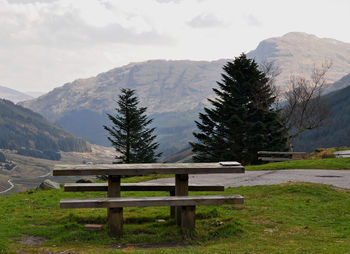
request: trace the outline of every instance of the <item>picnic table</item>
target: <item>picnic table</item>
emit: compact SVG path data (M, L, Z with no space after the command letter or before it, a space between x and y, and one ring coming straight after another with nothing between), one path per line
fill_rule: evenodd
M176 223L184 228L190 229L194 229L194 214L196 205L203 205L233 203L243 203L243 197L239 195L223 196L200 196L188 197L189 183L188 184L189 174L207 174L230 173L245 173L244 167L236 162L227 162L225 163L179 163L163 164L159 163L145 164L122 164L74 165L55 165L53 172L53 176L72 176L95 175L108 175L107 198L93 199L76 199L60 200L61 208L107 208L108 224L109 231L113 235L118 235L122 233L123 221L123 207L166 206L176 206L175 217ZM148 175L151 174L175 174L175 196L171 197L155 197L121 198L121 176L127 176Z

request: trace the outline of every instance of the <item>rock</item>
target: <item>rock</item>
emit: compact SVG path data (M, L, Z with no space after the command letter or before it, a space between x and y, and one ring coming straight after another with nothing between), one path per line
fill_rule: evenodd
M156 221L159 223L165 223L167 221L163 219L157 219Z
M36 188L39 189L45 190L50 189L60 189L60 187L59 183L54 182L48 179L45 180Z
M102 225L98 224L85 224L84 226L84 230L91 231L101 231L102 229Z
M76 183L93 183L94 181L92 179L88 178L83 178L78 180L77 179Z

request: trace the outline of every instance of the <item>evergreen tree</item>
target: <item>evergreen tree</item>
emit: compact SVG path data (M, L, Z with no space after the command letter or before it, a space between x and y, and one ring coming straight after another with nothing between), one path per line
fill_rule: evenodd
M283 127L279 121L277 112L272 107L276 99L274 95L272 85L265 73L259 70L259 67L255 61L247 58L245 54L241 54L239 57L235 58L233 62L229 62L223 67L222 82L217 82L219 89L213 88L216 95L216 99L208 101L212 104L212 108L204 108L204 113L199 114L200 121L195 121L200 132L193 134L198 141L190 144L195 154L193 158L195 162L208 162L236 160L246 164L257 163L257 151L262 150L274 150L281 151L286 149L286 139L284 134Z
M121 89L121 93L117 102L118 106L116 109L116 114L115 116L108 114L108 118L115 124L111 127L104 126L104 129L107 130L110 135L108 139L112 144L112 146L122 155L114 157L117 159L117 163L147 163L156 162L157 158L161 156L161 153L156 153L156 150L160 144L154 142L156 136L152 134L155 128L146 128L151 123L153 119L149 119L145 114L147 107L138 107L139 99L134 95L136 90L126 89Z

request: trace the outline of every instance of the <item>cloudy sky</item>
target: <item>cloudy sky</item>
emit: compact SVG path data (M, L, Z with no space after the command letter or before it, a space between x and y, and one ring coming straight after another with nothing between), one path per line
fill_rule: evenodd
M350 22L350 0L295 0L291 1L271 0L248 0L244 1L232 0L0 0L0 85L23 91L41 91L45 92L78 78L86 78L129 63L155 59L173 59L214 60L222 58L230 58L254 49L261 40L294 31L306 32L322 37L332 38L350 43L350 34L347 29Z

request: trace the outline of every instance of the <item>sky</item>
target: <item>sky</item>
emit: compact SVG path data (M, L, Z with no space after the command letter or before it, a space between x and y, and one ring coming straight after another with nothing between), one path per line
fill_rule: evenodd
M331 38L350 43L350 34L347 28L350 23L350 0L263 0L120 0L0 0L0 85L24 92L31 91L47 92L66 83L79 78L87 78L131 62L139 62L154 59L175 60L179 59L200 60L215 60L223 58L231 58L255 49L260 41L273 37L281 36L289 32L306 32L322 38Z

